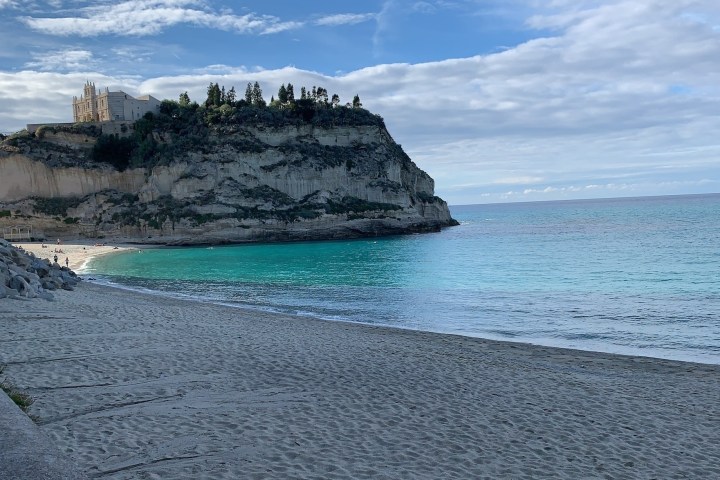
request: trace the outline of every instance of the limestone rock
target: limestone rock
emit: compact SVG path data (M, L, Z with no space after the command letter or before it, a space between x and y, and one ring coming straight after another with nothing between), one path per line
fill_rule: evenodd
M432 231L455 224L445 202L434 195L434 180L415 165L390 135L382 122L369 114L368 124L319 126L305 122L276 125L222 122L204 127L204 137L193 144L170 130L153 130L151 138L173 155L150 167L118 170L89 158L86 138L54 132L40 142L28 137L24 149L0 148L0 211L21 212L22 220L6 215L0 218L0 227L22 222L49 236L79 236L171 245L338 238ZM65 154L61 162L47 161L48 155ZM79 148L71 148L67 145L83 141ZM13 260L24 268L26 260Z

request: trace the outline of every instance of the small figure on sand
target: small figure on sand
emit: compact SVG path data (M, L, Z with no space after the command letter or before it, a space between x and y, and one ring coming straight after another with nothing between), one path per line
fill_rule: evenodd
M61 242L59 238L57 240L57 245L60 245Z
M56 253L54 256L54 263L57 263L58 259L58 257Z
M66 266L68 269L69 267L69 259L67 256L65 260Z

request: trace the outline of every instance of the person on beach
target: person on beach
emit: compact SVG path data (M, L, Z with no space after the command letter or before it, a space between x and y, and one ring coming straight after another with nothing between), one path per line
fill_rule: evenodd
M56 253L54 256L54 263L57 263L58 259L58 257Z
M68 269L69 267L69 259L67 256L65 260L66 266Z

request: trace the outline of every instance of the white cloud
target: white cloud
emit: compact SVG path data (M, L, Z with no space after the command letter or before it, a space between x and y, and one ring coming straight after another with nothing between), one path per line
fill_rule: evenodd
M25 68L32 69L38 69L42 71L47 71L90 70L97 66L96 62L94 61L92 52L82 49L74 49L69 49L38 53L36 52L31 54L33 60L25 64Z
M527 176L516 176L514 177L504 177L493 179L492 183L496 185L522 185L541 183L544 179L543 177Z
M434 13L437 11L437 7L434 5L426 1L420 1L418 2L414 2L411 7L411 10L414 11L427 14Z
M315 24L321 26L336 26L362 23L376 18L376 14L372 13L367 13L363 14L337 14L325 16L320 18L315 21Z
M320 85L339 95L343 104L358 93L367 108L384 116L390 132L422 168L435 177L438 193L457 205L483 199L489 201L604 196L720 190L720 153L720 116L720 70L716 69L720 51L720 34L710 26L719 24L720 8L713 0L648 1L610 0L602 2L554 2L553 10L530 21L533 26L557 29L553 37L536 39L496 54L412 65L408 64L379 65L332 77L291 67L277 70L256 70L239 66L216 65L184 75L137 80L103 77L99 74L60 75L25 72L0 74L0 131L21 128L25 122L68 120L70 96L77 95L87 77L102 85L115 85L162 98L174 98L187 89L192 99L203 101L209 81L242 90L249 81L259 80L268 99L282 83L292 82L296 87ZM702 23L688 18L688 12L705 19ZM15 95L17 86L25 95ZM41 92L52 92L47 99Z
M375 52L376 55L380 54L383 48L383 43L384 37L391 28L391 19L394 11L397 7L397 0L385 0L380 11L376 16L376 28L372 39Z
M22 19L30 28L47 34L63 36L76 35L86 37L105 35L138 36L155 35L172 26L182 24L188 24L202 27L213 28L244 34L268 34L301 27L300 22L283 22L275 16L261 16L253 14L237 15L230 13L218 13L202 8L202 4L196 0L128 0L115 5L105 5L85 8L80 11L78 16L55 18L22 17Z

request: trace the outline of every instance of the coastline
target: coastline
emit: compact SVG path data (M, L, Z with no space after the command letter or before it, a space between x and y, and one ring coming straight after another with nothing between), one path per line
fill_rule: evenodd
M87 473L115 479L160 475L193 478L399 478L471 478L485 475L495 478L693 477L706 478L720 476L720 419L715 401L720 394L720 366L570 350L284 315L151 295L84 282L73 292L58 292L55 302L0 301L0 363L7 364L5 374L37 400L30 412L38 417L40 428Z
M64 266L66 257L68 260L69 268L77 273L81 273L87 263L94 257L131 250L137 250L149 247L142 245L132 245L119 243L105 244L97 244L89 241L85 242L74 240L70 243L61 242L57 243L31 242L13 242L13 245L33 254L39 258L53 260L54 255L58 255L58 263Z

